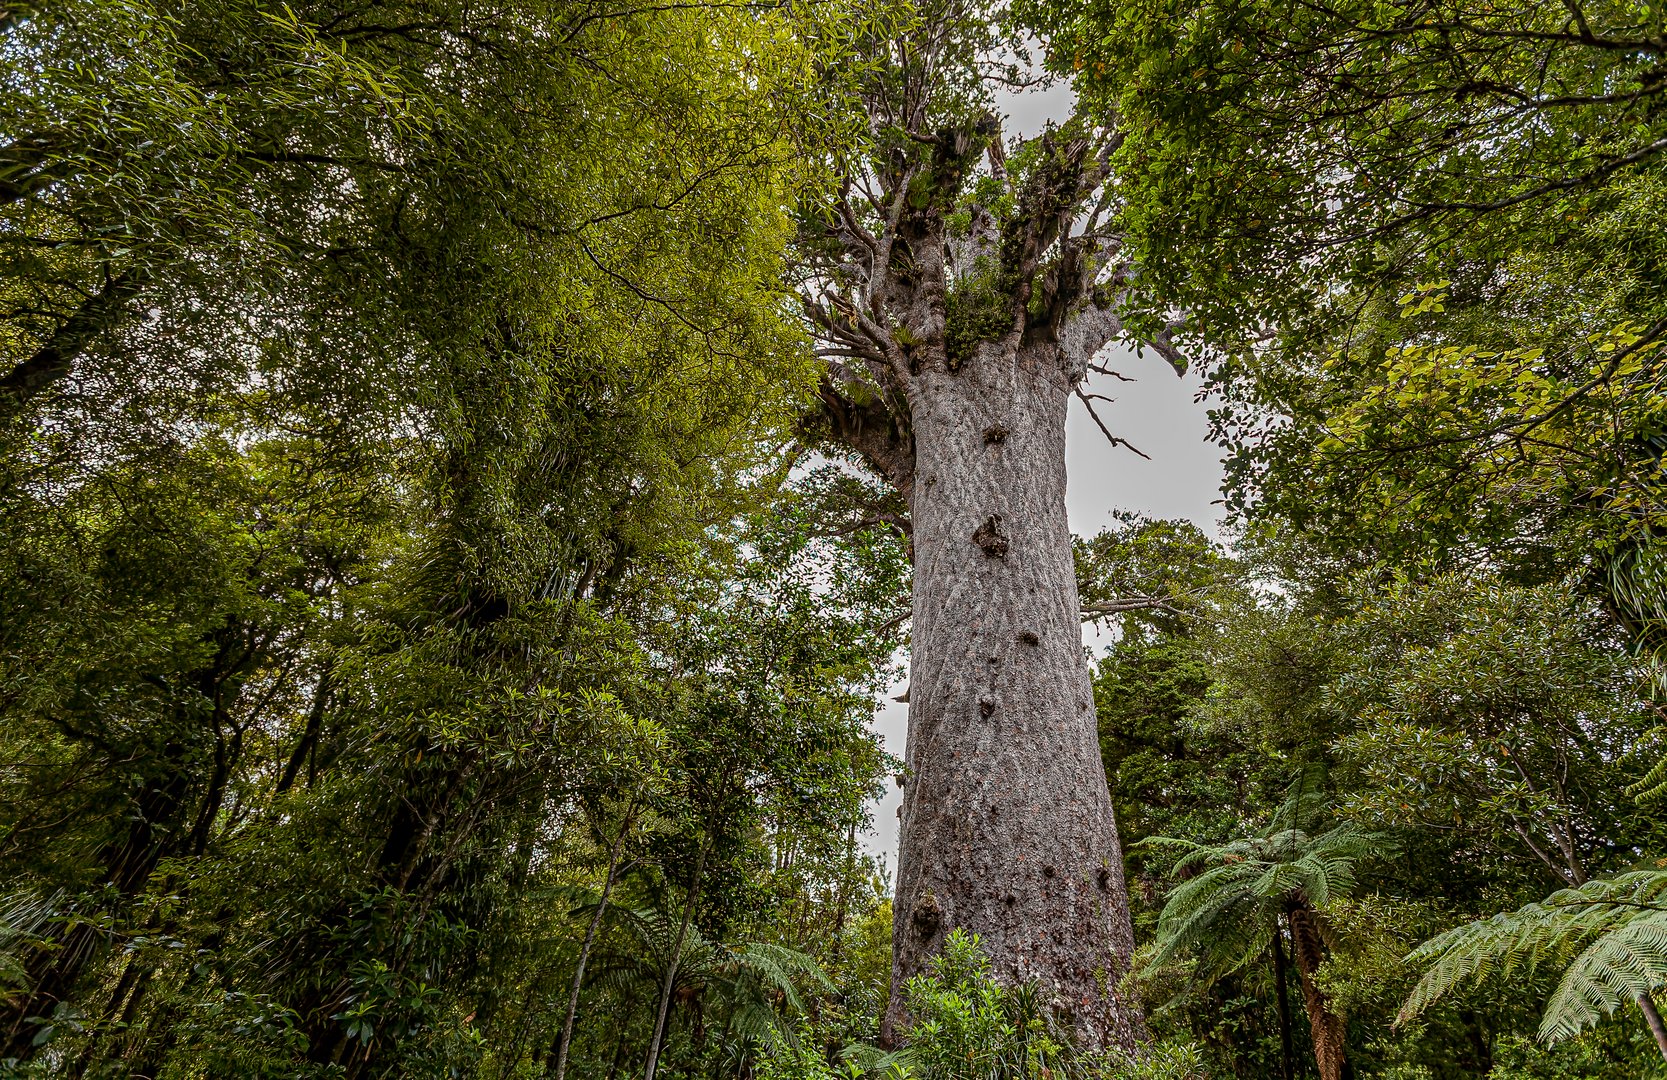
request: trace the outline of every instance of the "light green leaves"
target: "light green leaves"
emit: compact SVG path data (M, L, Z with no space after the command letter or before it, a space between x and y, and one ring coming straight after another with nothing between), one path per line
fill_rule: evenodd
M1433 961L1398 1014L1397 1023L1405 1023L1466 983L1533 975L1545 967L1564 972L1544 1010L1538 1036L1549 1044L1577 1035L1609 1015L1667 987L1667 872L1653 870L1628 873L1562 891L1512 912L1465 924L1428 941L1408 956L1409 961Z

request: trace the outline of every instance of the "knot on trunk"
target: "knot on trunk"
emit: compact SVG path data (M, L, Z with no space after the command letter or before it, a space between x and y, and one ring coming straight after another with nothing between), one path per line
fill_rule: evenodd
M1004 558L1009 548L1009 540L1000 530L1001 518L1000 514L992 514L972 535L973 542L981 548L988 557Z
M918 934L923 937L931 937L941 928L943 921L943 910L932 891L927 891L916 901L911 914L911 920Z
M983 440L986 445L999 445L1003 443L1010 433L1009 429L1002 424L998 423L985 429L983 433Z

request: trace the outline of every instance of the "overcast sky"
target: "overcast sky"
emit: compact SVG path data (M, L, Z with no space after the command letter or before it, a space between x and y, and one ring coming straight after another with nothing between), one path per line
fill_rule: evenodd
M1090 535L1109 525L1111 512L1123 508L1151 517L1189 519L1214 535L1222 516L1220 449L1207 442L1205 406L1194 401L1200 385L1196 371L1181 379L1153 352L1137 358L1130 347L1115 345L1102 354L1102 363L1137 381L1126 383L1101 375L1091 376L1086 389L1116 399L1112 405L1096 400L1096 409L1111 430L1151 457L1147 461L1124 448L1111 446L1079 401L1073 401L1068 423L1068 513L1074 533ZM1069 113L1073 97L1063 86L1036 93L1001 97L1008 136L1038 134L1049 118L1061 122ZM866 851L883 857L888 868L895 869L900 791L892 784L874 812L875 829L865 840ZM890 700L907 686L906 679L888 692L875 723L890 753L903 757L908 706ZM1093 630L1085 630L1085 641L1094 644Z

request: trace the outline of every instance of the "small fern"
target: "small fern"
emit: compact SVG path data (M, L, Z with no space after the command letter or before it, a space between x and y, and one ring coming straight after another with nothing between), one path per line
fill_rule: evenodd
M42 946L53 922L60 917L58 909L63 900L62 893L47 898L27 891L0 897L0 995L29 989L27 971L28 955Z
M1407 956L1411 962L1433 961L1399 1012L1397 1024L1407 1022L1460 985L1560 968L1565 972L1545 1007L1538 1035L1548 1045L1578 1034L1618 1010L1667 987L1667 870L1637 871L1563 890L1514 911L1460 926L1424 943Z

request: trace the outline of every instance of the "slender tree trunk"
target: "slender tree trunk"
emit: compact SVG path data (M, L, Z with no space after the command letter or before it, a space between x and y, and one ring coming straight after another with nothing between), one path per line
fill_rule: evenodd
M1277 1013L1280 1030L1282 1057L1283 1080L1294 1080L1294 1059L1288 985L1287 962L1283 945L1283 930L1276 922L1276 931L1271 944L1277 997Z
M327 669L319 677L302 735L296 745L281 774L275 789L276 794L284 794L295 782L302 768L315 748L323 726L323 721L331 689L331 670Z
M1331 1012L1327 999L1315 981L1323 957L1320 935L1311 910L1297 906L1287 913L1291 931L1294 958L1310 1024L1313 1047L1321 1080L1344 1080L1346 1028L1342 1020Z
M839 888L829 956L832 963L837 964L842 955L843 935L848 912L850 880L853 874L856 848L855 841L856 824L854 822L850 827L847 839L845 870Z
M1459 1016L1464 1025L1471 1044L1473 1059L1470 1065L1476 1075L1486 1076L1493 1069L1493 1061L1490 1042L1480 1016L1473 1010L1466 1009L1460 1011Z
M1645 1017L1646 1022L1657 1045L1664 1059L1667 1059L1667 1025L1651 999L1647 995L1638 997L1637 1002Z
M564 1080L585 971L619 872L619 859L635 813L634 804L628 808L619 833L610 848L608 867L603 889L596 911L591 919L578 957L572 982L553 1075L554 1080Z
M626 1061L628 1045L626 1033L628 1025L621 1024L620 1035L616 1045L616 1051L605 1080L616 1080Z
M27 1061L40 1050L33 1042L38 1026L30 1021L51 1016L59 1005L67 1003L105 947L107 932L94 920L65 923L48 934L50 945L32 950L25 961L25 984L30 989L7 1002L0 1012L0 1057ZM159 860L175 852L174 839L191 779L184 767L176 767L164 786L146 788L130 809L132 817L125 834L106 849L100 860L105 868L103 883L111 888L123 913L147 883ZM171 746L166 757L176 764L183 751Z
M1071 382L1056 345L1022 349L1014 336L981 345L963 365L928 366L909 389L915 476L909 495L915 556L908 748L894 927L894 967L886 1032L895 1038L907 1023L904 987L958 926L974 931L1004 982L1038 982L1086 1045L1132 1046L1140 1037L1138 1014L1114 994L1133 949L1120 848L1099 745L1089 677L1081 642L1079 603L1065 503L1065 425Z
M681 955L698 898L707 851L704 840L699 851L692 881L676 939L673 945L659 995L656 1019L651 1038L645 1070L645 1080L654 1080L668 1018L670 1002Z

